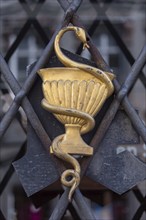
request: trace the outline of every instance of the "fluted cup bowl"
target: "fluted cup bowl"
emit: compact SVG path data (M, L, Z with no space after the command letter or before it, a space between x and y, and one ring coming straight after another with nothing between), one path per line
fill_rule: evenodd
M76 115L69 115L65 113L71 111L75 110L76 112L85 113L90 117L94 117L99 111L104 103L106 99L109 95L108 86L102 79L94 76L88 72L86 72L77 68L49 68L47 69L42 69L38 71L39 74L43 81L43 85L42 83L44 97L46 102L50 105L57 108L59 107L66 110L60 114L58 113L53 113L58 120L65 125L66 133L61 144L62 150L68 153L73 154L77 154L92 155L93 151L91 147L86 144L82 139L80 135L81 130L86 125L86 120L82 117ZM109 78L113 78L112 74L109 74Z

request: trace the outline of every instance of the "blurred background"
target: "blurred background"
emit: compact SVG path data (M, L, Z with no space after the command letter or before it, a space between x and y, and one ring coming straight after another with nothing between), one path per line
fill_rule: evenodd
M139 54L146 40L146 2L143 0L108 0L102 1L90 0L84 0L79 9L78 13L85 27L90 33L95 44L106 61L116 74L119 81L122 84L130 71L132 64ZM0 23L0 51L7 62L11 70L22 86L26 79L26 67L37 60L41 55L42 51L45 47L52 36L57 26L62 19L64 12L57 1L49 0L44 1L32 0L21 1L17 0L1 0L0 7L1 16ZM58 198L56 197L40 208L36 209L25 193L16 174L10 166L20 148L25 142L27 138L25 131L27 128L27 119L21 107L18 113L7 130L1 142L0 155L0 181L4 180L5 172L10 177L9 181L4 182L5 184L4 190L1 191L1 208L7 220L44 220L48 219ZM134 195L132 191L128 192L121 196L116 195L107 189L96 189L98 199L94 202L88 199L87 200L99 220L128 220L132 219L140 204ZM129 99L134 107L138 111L141 118L145 123L146 119L146 97L145 82L142 78L137 80L129 95ZM1 96L0 103L0 119L8 110L14 97L13 93L3 78L1 76L0 87L0 92ZM62 47L74 53L76 52L79 46L79 42L68 32L62 41ZM124 146L127 149L146 163L146 145L141 141L138 147L134 146ZM64 219L77 219L73 215L74 211L71 209L65 213ZM138 186L143 196L146 196L146 182L142 182ZM92 59L88 51L86 50L80 53L84 58ZM32 11L39 3L35 15L26 7L26 2ZM112 33L116 33L120 37L121 41L116 39ZM146 220L146 213L142 213L141 220ZM20 124L19 121L22 121L23 128ZM126 49L123 51L123 43ZM146 77L145 71L146 67L143 71ZM104 6L104 10L100 9Z

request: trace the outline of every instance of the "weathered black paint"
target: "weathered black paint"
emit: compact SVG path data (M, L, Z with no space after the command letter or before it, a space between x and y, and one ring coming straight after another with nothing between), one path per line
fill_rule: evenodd
M146 179L146 165L132 154L127 151L117 154L116 150L119 144L134 144L139 143L139 139L137 134L133 128L130 121L124 111L118 111L111 125L110 125L109 129L100 145L97 152L95 153L94 157L89 166L87 170L86 175L95 181L105 186L115 192L120 194L124 193L129 190L140 182Z

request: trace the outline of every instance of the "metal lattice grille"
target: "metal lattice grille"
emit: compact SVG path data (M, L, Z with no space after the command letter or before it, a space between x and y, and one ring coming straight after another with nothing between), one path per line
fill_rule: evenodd
M48 37L36 17L39 12L40 8L45 2L45 0L41 0L37 1L35 8L32 10L26 0L19 0L24 10L28 14L28 19L19 32L16 39L11 46L6 54L5 59L0 55L1 71L3 77L15 95L15 97L9 109L2 119L1 124L1 131L0 136L2 137L6 131L13 119L16 116L20 106L22 107L25 112L28 119L42 143L45 148L47 149L51 142L51 141L47 134L27 97L27 95L35 82L37 76L36 73L38 69L42 68L47 61L48 61L51 54L55 37L59 30L71 22L73 25L83 27L82 23L79 17L76 13L82 1L80 0L75 0L70 3L66 0L58 0L60 7L62 7L64 11L64 16L50 40ZM90 1L93 7L100 7L102 15L106 18L102 21L111 34L119 47L132 67L125 81L121 87L120 83L116 79L114 80L115 94L115 98L110 105L99 127L90 144L94 149L96 151L99 145L108 129L120 106L125 110L136 131L140 136L145 143L146 141L146 128L143 122L129 101L128 95L138 78L139 78L144 86L146 86L146 78L142 70L145 63L146 53L146 46L142 49L136 61L122 40L118 33L109 19L106 15L107 6L103 3L106 1L102 1L103 4L99 4L101 1ZM22 86L18 82L9 68L6 62L9 60L25 36L32 24L36 30L40 35L44 43L48 43L41 56L31 71L31 72ZM75 214L74 218L85 219L96 219L93 213L79 189L77 189L74 195L73 203L68 207ZM98 68L100 68L105 71L110 71L110 67L106 63L95 46L91 38L100 23L98 16L87 30L89 39L90 51ZM52 220L61 219L69 205L67 197L68 197L68 188L64 192L61 196L50 218ZM146 211L146 195L144 198L139 188L136 189L132 190L135 196L140 203L139 208L134 212L132 220L136 220L140 219L144 211ZM0 184L0 194L3 193L14 171L12 166L10 165ZM81 166L82 171L81 176L83 177L92 159L92 157L83 160ZM25 148L26 142L24 142L14 160L20 157ZM80 45L77 51L77 54L81 54L82 50ZM1 211L1 219L5 219ZM112 0L108 2L112 3Z

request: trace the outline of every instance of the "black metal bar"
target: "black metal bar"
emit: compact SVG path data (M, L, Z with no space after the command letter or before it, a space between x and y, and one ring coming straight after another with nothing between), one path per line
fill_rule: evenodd
M5 175L3 179L0 184L0 197L1 195L5 189L7 185L10 180L10 179L14 172L14 169L12 165L11 165Z
M69 203L68 202L68 198L69 188L65 190L65 191L61 196L59 200L56 205L55 209L53 210L53 214L52 212L50 219L49 217L49 220L60 220L64 214L67 208Z
M141 137L146 144L146 128L142 120L139 115L138 115L136 111L133 107L131 103L129 102L127 97L125 97L122 103L122 107L123 106L133 125L133 126L137 132Z
M5 132L8 128L12 120L12 118L14 118L16 114L17 110L17 108L20 106L18 106L13 102L7 112L3 117L1 121L0 133L0 137L1 137L3 136Z
M80 211L80 210L75 201L74 199L72 202L73 207L76 211L76 212L81 220L84 220L84 218Z
M78 220L82 220L82 218L80 218L78 214L72 204L69 204L68 209L70 212L73 218L73 219Z
M18 0L18 1L21 5L24 10L29 17L29 18L33 18L32 17L37 15L35 14L33 9L33 12L29 7L28 3L24 0ZM36 2L36 4L37 4L37 3Z
M94 34L95 28L94 27L99 25L100 21L97 19L95 19L92 24L88 29L87 31L90 36L92 36ZM76 54L80 55L81 54L83 49L82 44L80 44L76 51Z
M146 196L143 202L142 202L140 206L137 210L132 219L133 220L140 220L145 209L146 205Z
M28 20L23 26L20 31L18 35L17 36L17 37L10 47L6 55L5 56L5 60L8 62L12 55L14 53L18 46L19 45L26 34L31 25L31 24Z
M120 101L128 94L128 92L135 83L138 77L139 73L143 67L146 61L146 45L145 45L140 53L139 57L138 57L133 65L129 74L128 75L124 84L120 89L119 93L118 93L116 98Z
M142 203L144 198L141 192L137 186L132 190L135 196L140 203Z
M0 184L0 197L2 193L5 189L8 183L14 172L14 169L12 165L11 164L7 171L2 180ZM17 160L24 154L26 146L26 141L21 147L19 151L13 161Z
M6 219L3 214L1 210L0 211L0 219L2 220L6 220Z
M139 78L145 87L146 89L146 78L143 72L141 72L141 75L140 73Z
M80 210L80 214L84 217L82 218L85 219L96 220L96 219L91 209L85 200L85 199L78 188L77 188L74 194L74 199L76 203L78 208Z
M27 15L28 15L29 19L34 19L36 17L40 10L42 6L45 2L47 0L38 0L38 3L37 1L35 7L32 11L30 8L28 2L25 1L27 0L18 0L19 2L22 6Z
M27 130L26 132L26 126L22 121L24 120L22 119L23 117L19 111L16 113L15 119L16 117L16 119L19 123L25 134L26 134Z
M43 41L44 44L46 45L49 41L50 40L45 32L40 24L36 19L32 19L31 21L33 25L37 31Z
M71 2L68 6L65 11L65 15L64 19L67 19L68 21L68 17L70 21L72 17L73 16L80 6L82 2L82 0L75 0ZM65 4L65 1L64 2Z
M37 15L43 5L46 1L47 0L38 0L38 1L34 10L34 13Z

